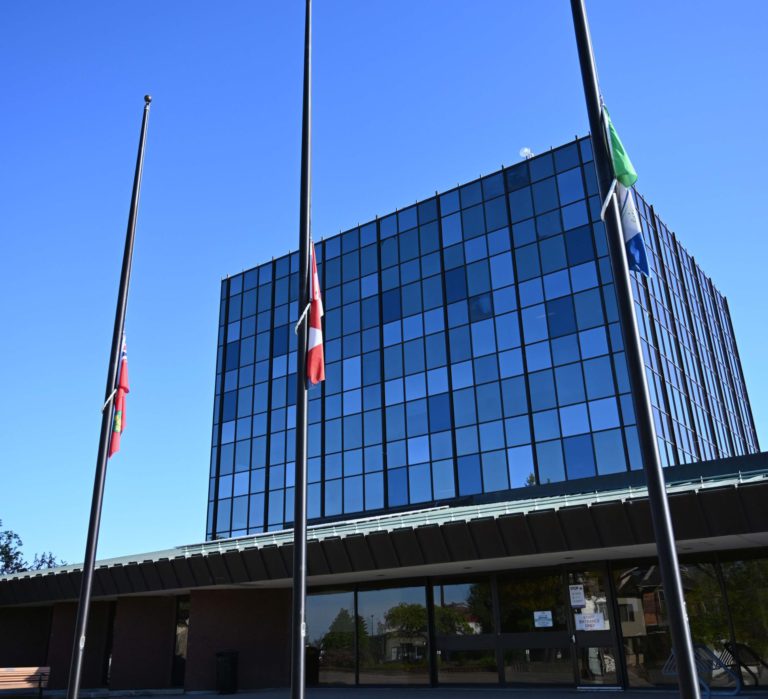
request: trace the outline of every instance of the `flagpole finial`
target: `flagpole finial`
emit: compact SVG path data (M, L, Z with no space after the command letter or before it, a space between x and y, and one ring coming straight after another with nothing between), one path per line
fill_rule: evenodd
M151 95L148 94L144 96L145 103L148 105L151 103L152 99Z

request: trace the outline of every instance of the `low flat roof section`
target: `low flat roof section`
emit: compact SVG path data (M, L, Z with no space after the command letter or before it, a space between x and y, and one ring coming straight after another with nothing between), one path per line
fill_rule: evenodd
M621 489L456 507L440 507L311 526L308 530L309 584L316 585L353 581L552 565L569 562L654 555L655 546L646 487L627 487ZM291 585L293 533L290 529L250 536L199 543L156 552L98 561L94 579L94 599L141 594L171 594L199 588L253 586L270 587ZM668 485L669 502L680 553L768 546L768 471L707 478ZM75 600L79 593L83 564L0 576L0 606L30 605Z

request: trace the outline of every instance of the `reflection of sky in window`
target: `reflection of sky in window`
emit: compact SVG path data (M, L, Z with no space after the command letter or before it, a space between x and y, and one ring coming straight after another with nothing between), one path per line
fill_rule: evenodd
M354 614L354 608L353 593L349 592L340 593L309 595L307 599L307 624L308 628L307 635L310 643L314 643L320 640L327 632L339 613L341 609L346 609L352 618Z
M595 174L587 141L566 146L439 196L424 202L317 244L324 295L327 382L311 394L309 451L314 463L309 506L313 516L343 514L526 485L537 455L541 482L612 473L638 467L637 438L629 396L629 389L603 228L597 219ZM251 510L270 506L269 523L281 524L277 512L289 512L290 482L280 466L292 467L296 347L294 334L297 252L223 282L212 475L241 474L220 482L220 534L225 534L230 511L242 523L245 503L225 499L250 494ZM637 198L652 267L659 272L638 300L645 311L649 296L653 312L661 305L671 313L659 318L646 315L664 341L651 362L658 384L670 393L654 395L665 466L691 458L696 443L707 457L730 430L736 443L735 421L744 418L744 393L740 384L732 401L713 401L715 433L697 436L685 402L717 385L728 391L728 370L735 371L730 327L722 344L702 353L703 371L694 388L668 384L667 363L679 364L674 345L677 327L685 328L699 345L718 340L728 320L724 302L659 219L652 227L647 203ZM379 462L352 456L334 463L333 452L376 449ZM248 516L252 532L259 531L260 515ZM677 317L691 298L690 316ZM662 263L677 258L679 263L664 271ZM389 454L386 472L380 455ZM385 481L391 500L384 503ZM695 405L694 415L708 407Z
M366 624L370 624L371 616L373 616L373 628L376 632L380 624L385 624L384 620L388 610L402 603L426 605L425 589L421 587L408 587L366 591L362 590L358 593L358 612Z

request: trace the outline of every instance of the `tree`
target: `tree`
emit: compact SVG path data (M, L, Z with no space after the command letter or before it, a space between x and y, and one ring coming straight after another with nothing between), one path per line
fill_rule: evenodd
M389 609L385 615L385 620L389 629L396 633L397 635L405 637L424 636L427 628L427 611L425 606L421 604L403 602Z
M342 608L323 637L317 643L321 652L321 664L325 670L353 670L355 663L355 647L354 622L352 614L346 609ZM358 633L360 629L360 620L358 616Z
M34 554L34 559L32 564L28 566L28 570L36 571L39 570L52 568L60 566L67 565L67 561L57 559L55 555L49 551L38 554Z
M471 586L467 602L469 612L480 625L480 633L490 633L493 629L492 616L493 618L493 606L491 596L491 586L487 583L476 583Z
M0 574L8 574L20 572L26 569L26 565L21 550L22 542L19 536L11 530L0 531ZM0 527L2 524L2 520L0 520Z
M320 646L325 650L331 650L342 649L347 650L353 647L354 643L354 623L353 618L348 610L342 608L339 612L320 642Z
M55 555L50 551L39 554L34 554L34 559L31 565L24 560L22 549L23 542L17 533L11 530L0 531L0 574L9 574L33 570L41 570L66 565L66 561L57 559ZM2 520L0 520L0 526L2 526Z
M457 608L454 605L442 606L435 605L435 623L437 634L454 636L459 635L471 635L473 632L472 628L465 618L466 610Z

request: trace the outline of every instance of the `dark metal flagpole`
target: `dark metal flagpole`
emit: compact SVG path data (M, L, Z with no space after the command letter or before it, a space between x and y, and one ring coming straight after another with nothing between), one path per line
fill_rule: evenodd
M677 667L681 697L685 699L699 699L699 687L690 632L663 474L658 451L651 404L624 245L618 204L615 193L604 216L618 306L620 312L622 333L631 385L640 446L647 483L650 505L664 592ZM601 202L607 197L613 178L613 171L607 139L602 120L602 107L596 70L584 0L571 0L572 12L600 192Z
M97 547L113 415L113 402L117 385L119 363L126 310L140 189L144 158L146 135L151 97L147 94L145 101L126 236L105 394L105 403L102 409L102 421L88 532L82 576L75 633L68 682L67 699L77 699L80 687L83 659L86 642L86 633Z
M306 511L307 499L307 382L306 361L309 314L305 314L304 319L298 326L296 424L294 525L292 627L291 632L291 699L303 699L305 694L306 581L307 569L306 537L307 533ZM309 260L311 181L311 0L306 0L305 19L303 100L300 202L298 314L300 318L309 301Z

